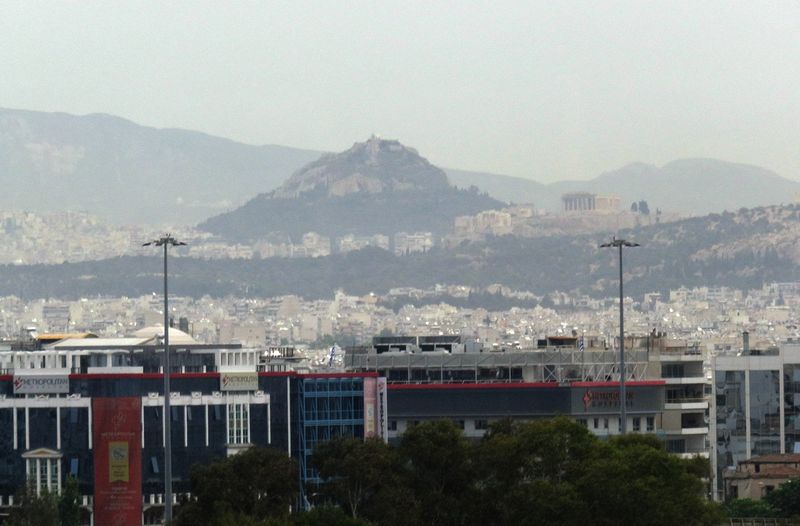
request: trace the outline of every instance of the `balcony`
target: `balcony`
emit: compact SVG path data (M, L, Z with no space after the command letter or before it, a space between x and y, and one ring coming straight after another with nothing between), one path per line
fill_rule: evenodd
M695 457L699 457L708 459L710 456L709 450L699 450L694 452L688 452L678 453L677 456L683 459L691 459Z
M666 385L674 385L697 384L705 384L707 381L705 376L698 376L696 377L667 377L663 378Z
M709 405L708 400L702 397L690 398L692 397L668 399L665 403L664 408L666 410L699 410L703 411L708 409Z
M704 427L685 427L680 430L680 435L707 435L709 432L709 427L703 423Z

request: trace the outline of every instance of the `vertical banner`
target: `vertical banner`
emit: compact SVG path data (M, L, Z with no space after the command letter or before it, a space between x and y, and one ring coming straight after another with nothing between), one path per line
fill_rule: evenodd
M377 382L375 377L366 377L363 382L364 388L364 437L367 438L376 436L378 431L376 427L376 405L377 396L376 392Z
M387 380L384 376L377 379L377 410L378 414L377 419L377 425L379 436L386 442L388 442L388 407Z
M137 397L97 398L92 399L94 459L94 524L101 526L140 526L142 521L141 457L141 399Z

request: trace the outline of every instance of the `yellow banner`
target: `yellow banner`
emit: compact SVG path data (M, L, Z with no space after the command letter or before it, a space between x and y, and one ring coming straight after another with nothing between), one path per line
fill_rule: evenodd
M128 442L117 442L111 441L108 446L109 448L109 482L129 482L129 447Z

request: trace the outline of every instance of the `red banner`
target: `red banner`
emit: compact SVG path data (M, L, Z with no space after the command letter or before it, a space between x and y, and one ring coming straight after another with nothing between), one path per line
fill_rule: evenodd
M94 458L94 524L98 526L140 526L142 522L141 455L141 399L137 397L123 398L94 398L92 402Z

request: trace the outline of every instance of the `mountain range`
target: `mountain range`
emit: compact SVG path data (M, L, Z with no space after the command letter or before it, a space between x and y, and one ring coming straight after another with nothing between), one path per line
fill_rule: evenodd
M0 202L0 209L19 209L37 212L60 210L84 210L115 223L138 224L193 224L241 204L257 193L273 189L299 167L318 158L321 152L272 145L252 146L188 130L149 128L118 117L102 114L79 116L55 113L0 109Z
M0 108L0 181L4 191L0 193L0 209L21 209L39 212L70 209L87 211L115 223L194 224L244 204L256 196L275 190L303 167L329 153L274 145L253 146L193 131L145 127L113 115L97 114L81 116ZM562 193L576 191L618 194L626 206L634 201L647 200L651 209L695 215L791 202L800 190L800 182L786 179L765 168L710 159L683 159L659 167L638 162L585 181L567 181L545 184L526 179L488 173L444 169L452 185L462 188L475 186L499 201L533 204L539 208L558 210Z
M676 160L661 167L643 163L633 163L585 181L562 181L546 184L524 179L500 175L458 170L447 170L451 180L458 186L474 185L489 192L494 197L504 201L520 203L531 202L538 207L554 211L560 208L561 195L571 192L591 192L599 194L614 194L620 197L623 204L628 206L641 200L648 201L650 208L687 215L700 215L776 204L793 203L800 195L800 183L780 176L774 172L758 166L734 163L714 159L697 158Z

